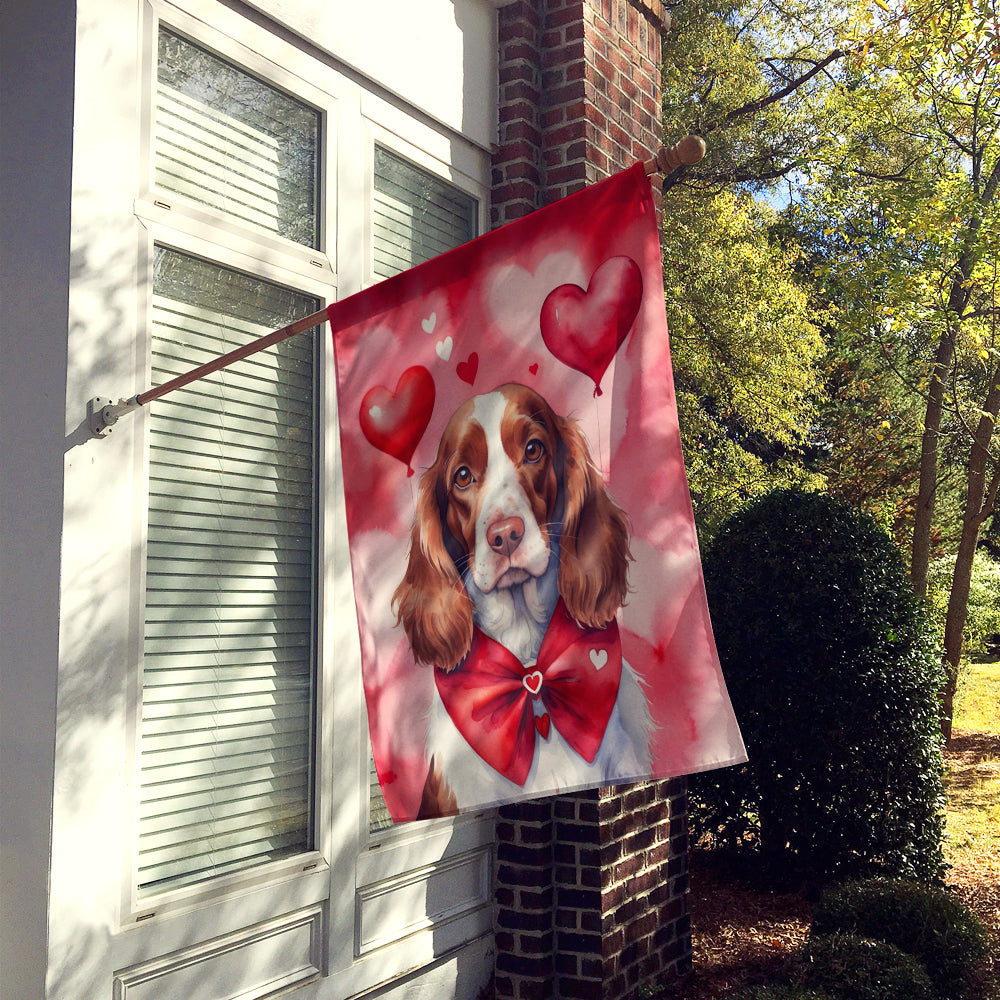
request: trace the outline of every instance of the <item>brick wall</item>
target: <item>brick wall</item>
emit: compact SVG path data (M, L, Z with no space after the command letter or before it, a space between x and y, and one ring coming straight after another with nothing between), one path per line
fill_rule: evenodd
M662 34L668 18L661 0L515 0L499 10L499 69L500 103L498 144L493 160L493 225L503 224L653 154L660 142L659 106L660 100L659 70Z
M497 824L497 859L495 894L496 994L497 998L615 1000L629 996L642 984L664 982L688 971L692 962L688 905L686 781L681 778L553 797L501 808Z
M639 986L681 974L690 967L690 927L687 909L687 819L685 779L674 779L555 797L502 808L498 815L495 899L496 996L516 1000L567 998L618 1000L632 994ZM515 0L499 9L499 135L493 162L492 222L498 226L654 154L659 142L659 66L662 36L668 19L660 0Z

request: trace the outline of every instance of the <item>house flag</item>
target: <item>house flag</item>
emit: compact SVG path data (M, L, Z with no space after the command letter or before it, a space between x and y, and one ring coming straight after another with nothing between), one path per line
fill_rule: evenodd
M347 523L372 750L385 803L395 822L448 814L556 792L705 770L746 760L744 748L720 669L709 618L675 411L656 220L648 179L639 165L331 306Z

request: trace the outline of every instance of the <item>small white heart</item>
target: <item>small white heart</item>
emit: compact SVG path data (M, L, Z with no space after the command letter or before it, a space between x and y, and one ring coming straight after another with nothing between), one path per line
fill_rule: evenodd
M591 649L589 654L591 662L598 671L604 667L608 660L608 651L604 649L599 650L595 649Z
M453 341L450 335L442 341L437 342L436 347L436 353L441 360L447 362L450 358L453 346Z
M434 331L436 324L437 317L436 312L432 312L429 316L421 321L421 326L425 333L432 334Z
M369 413L371 417L375 420L379 420L381 418L382 414L381 408L377 405L375 405L370 408Z
M543 677L541 671L536 671L526 674L523 678L523 684L527 691L532 695L537 695L542 685Z

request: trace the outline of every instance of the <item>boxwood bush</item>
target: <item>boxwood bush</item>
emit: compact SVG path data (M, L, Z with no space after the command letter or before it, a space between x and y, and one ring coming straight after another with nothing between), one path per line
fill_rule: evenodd
M808 877L890 874L930 881L942 875L943 791L937 693L943 678L939 654L922 604L914 594L892 540L868 517L830 496L781 489L737 513L718 533L703 562L717 645L730 694L747 745L749 764L693 777L691 784L694 833L712 833L720 845L755 851L754 865Z
M918 959L923 964L940 997L961 997L974 966L987 955L987 942L983 926L967 907L943 888L924 886L903 879L872 879L830 887L824 891L814 911L813 935L848 932L890 943Z
M823 989L840 1000L934 1000L934 992L928 974L918 960L890 944L847 934L835 934L811 938L800 955L795 978L802 987Z

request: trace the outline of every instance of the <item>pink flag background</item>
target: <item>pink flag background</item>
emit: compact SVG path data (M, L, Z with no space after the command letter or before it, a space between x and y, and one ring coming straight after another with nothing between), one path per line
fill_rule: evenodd
M416 663L392 607L393 594L404 574L421 473L433 463L444 426L460 403L505 383L518 382L540 393L556 412L576 419L613 498L631 520L630 596L618 615L623 657L642 681L653 721L650 776L667 777L744 761L745 752L720 669L709 620L674 403L657 225L649 184L641 164L330 307L336 359L338 403L349 538L371 740L384 797L395 822L416 818L428 769L425 747L426 720L434 693L433 667ZM602 293L634 295L638 313L625 330L600 336ZM562 323L571 313L589 338L584 344L558 332L557 311ZM542 320L543 306L557 288L547 321ZM483 806L496 802L494 794L484 791Z

